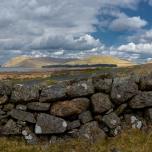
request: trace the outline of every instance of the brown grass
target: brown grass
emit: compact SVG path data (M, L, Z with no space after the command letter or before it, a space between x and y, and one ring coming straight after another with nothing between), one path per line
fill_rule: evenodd
M118 149L121 152L151 152L152 150L152 132L148 133L146 133L136 130L130 130L132 131L127 131L116 137L105 140L99 141L95 143L90 143L86 141L80 140L75 140L67 141L63 143L50 145L38 145L34 146L30 145L26 145L23 141L14 140L3 138L0 139L0 152L112 152L110 151L114 148Z
M152 73L152 63L147 64L133 66L120 68L104 68L104 67L93 69L58 69L50 69L44 70L46 69L40 69L35 71L27 72L0 72L0 80L8 79L12 80L13 79L25 80L26 79L40 79L38 78L44 79L52 77L61 76L65 76L69 75L72 76L84 74L91 74L107 72L112 72L112 71L118 75L123 75L125 76L129 74L133 73L141 75L145 75L151 73Z

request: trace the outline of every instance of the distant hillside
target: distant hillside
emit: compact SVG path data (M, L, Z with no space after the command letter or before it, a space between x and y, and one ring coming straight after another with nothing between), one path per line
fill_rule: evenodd
M90 65L95 64L114 64L118 66L119 67L123 67L130 66L134 65L134 64L126 60L123 60L116 57L110 56L94 56L90 57L82 59L69 62L65 63L71 65L81 65L86 64Z
M22 56L18 56L18 57L13 58L9 61L3 65L1 66L6 67L21 67L30 68L28 67L33 68L41 68L42 66L51 65L64 64L64 63L72 61L74 59L63 59L55 58L47 57L43 57L35 58Z
M15 67L20 66L20 63L24 62L26 60L30 59L30 57L23 56L20 56L13 58L9 61L1 66L4 67Z
M125 67L134 65L134 64L126 60L123 60L115 57L109 56L94 56L82 59L64 59L48 57L43 57L35 58L22 56L18 56L18 57L13 58L5 64L1 66L6 67L25 67L30 68L28 67L35 68L39 68L47 66L56 65L72 65L70 66L77 65L91 65L104 64L108 64L117 65L119 67Z

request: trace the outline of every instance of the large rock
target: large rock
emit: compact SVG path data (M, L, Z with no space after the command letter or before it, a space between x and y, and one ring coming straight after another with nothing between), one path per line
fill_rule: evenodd
M1 130L0 134L5 135L16 135L21 134L21 128L18 127L16 123L16 122L11 119L9 120L8 121L4 126L2 129L2 132Z
M29 110L38 111L48 111L50 109L50 105L51 104L47 103L33 102L32 103L28 103L27 106L27 107Z
M93 82L96 90L102 92L106 93L110 93L112 85L112 79L99 79L101 78L95 79L94 77Z
M42 113L40 114L39 114L37 118L37 122L35 128L35 133L38 134L53 134L64 133L66 131L67 127L67 122L64 120L60 118L46 114Z
M10 97L11 92L11 88L8 84L4 84L4 82L0 82L0 105L5 104L7 102L8 98L9 95Z
M75 82L71 84L67 87L67 95L73 98L76 97L80 97L90 95L94 93L94 87L91 79L87 80L85 80L77 82Z
M140 84L139 85L141 90L148 91L152 91L152 74L150 75L141 77L140 80Z
M79 136L85 138L94 142L101 139L105 139L106 136L103 130L99 128L99 126L97 122L95 121L91 122L90 122L82 126L79 131Z
M89 99L85 98L78 98L71 100L67 101L63 101L54 103L51 107L50 112L53 116L54 115L62 117L66 117L76 115L78 115L83 112L87 110L89 106Z
M125 103L121 105L115 110L115 112L118 116L122 114L124 112L128 105Z
M110 100L108 95L101 93L96 93L98 94L94 94L91 98L91 100L93 107L93 109L95 113L102 113L107 111L113 107L113 106Z
M9 104L5 104L3 107L3 110L6 112L8 112L12 110L13 108L14 110L15 105L10 103L7 103Z
M40 97L40 102L50 102L58 100L63 99L66 97L66 86L62 84L63 85L59 84L57 85L49 86L46 88L42 89L42 91Z
M134 81L135 80L128 78L130 77L127 77L123 78L115 78L113 82L111 94L111 98L115 104L119 104L118 105L126 102L130 99L137 94L138 90L138 86L137 85Z
M92 115L90 111L86 111L82 113L79 115L79 121L80 119L83 124L84 124L89 122L93 120L93 119Z
M68 128L67 126L68 130L72 130L80 127L81 125L80 121L78 120L74 120L76 121L68 122Z
M36 121L33 114L32 113L19 110L13 109L10 113L9 111L9 115L13 118L19 120L28 122L32 123L36 123Z
M139 92L138 95L137 95L129 102L129 106L134 109L138 109L147 107L151 107L152 105L152 92Z
M38 87L34 86L27 86L18 84L14 86L11 97L11 102L16 102L14 103L18 102L16 103L21 102L27 102L34 101L38 101L39 97L39 91Z
M5 95L10 96L12 91L12 82L10 81L4 81L2 82L1 80L0 85L0 95Z
M113 129L119 126L120 124L120 119L114 112L107 115L104 115L102 119L103 122L111 129Z

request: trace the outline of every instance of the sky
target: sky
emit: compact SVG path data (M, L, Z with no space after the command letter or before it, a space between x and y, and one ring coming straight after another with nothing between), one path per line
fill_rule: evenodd
M111 55L130 60L134 62L143 63L152 59L152 0L7 0L0 0L0 65L13 57L23 55L37 57L45 57L78 58L94 55Z

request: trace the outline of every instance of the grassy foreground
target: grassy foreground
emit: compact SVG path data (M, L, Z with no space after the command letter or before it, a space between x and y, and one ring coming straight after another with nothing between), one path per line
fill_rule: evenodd
M139 131L135 130L131 130L123 133L120 135L114 138L111 138L104 141L99 141L93 144L92 142L92 144L88 142L80 140L77 140L67 141L63 143L51 145L43 145L35 146L27 145L22 141L13 140L4 138L0 138L0 152L111 152L112 149L115 148L119 150L121 152L151 152L152 150L152 132L146 133Z

